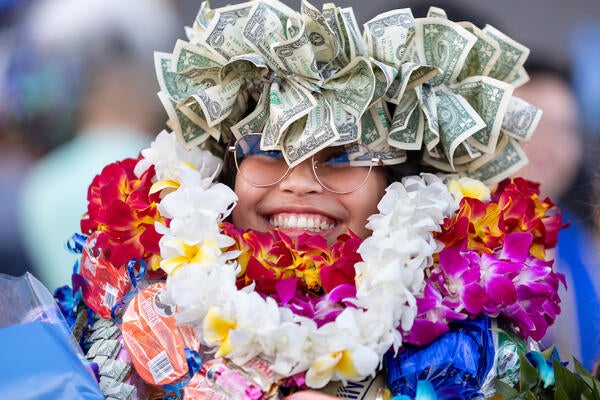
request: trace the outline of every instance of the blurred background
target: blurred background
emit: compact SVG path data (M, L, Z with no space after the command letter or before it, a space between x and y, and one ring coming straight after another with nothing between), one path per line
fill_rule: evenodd
M0 0L0 272L18 275L29 269L50 288L69 283L70 271L76 257L66 250L65 243L71 235L79 230L79 218L86 211L86 187L105 164L137 154L162 129L166 117L155 94L158 88L154 75L153 51L171 51L177 38L184 37L184 25L191 25L200 5L198 0ZM353 6L359 25L382 12L395 8L413 7L415 16L423 16L428 5L444 7L452 20L470 19L480 27L490 23L531 49L529 66L559 72L574 100L574 135L550 140L554 148L571 160L573 171L561 176L551 175L549 179L562 183L552 196L573 210L573 217L592 232L596 229L593 214L598 197L594 191L600 153L600 73L596 73L600 64L600 2L596 0L572 0L568 2L550 2L546 0L505 0L501 2L470 0L405 1L401 0L337 1L339 6ZM210 2L213 8L225 6L229 1L215 0ZM286 0L287 4L299 10L300 1ZM324 1L312 1L319 8ZM564 139L573 146L560 145Z

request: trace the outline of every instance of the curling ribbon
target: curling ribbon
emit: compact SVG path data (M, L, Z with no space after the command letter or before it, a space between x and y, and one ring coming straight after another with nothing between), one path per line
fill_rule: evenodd
M137 289L137 284L145 277L147 269L147 263L143 259L137 258L132 258L128 263L126 267L129 276L134 289ZM139 264L139 271L136 275L135 270L136 264Z
M76 233L72 235L72 237L67 241L66 245L69 251L70 251L75 254L80 254L82 253L86 243L88 237L84 235L79 233Z
M128 274L132 284L132 290L121 298L121 300L114 304L110 312L111 318L115 323L119 324L121 321L117 314L126 304L128 299L137 293L138 289L137 285L140 281L144 279L147 269L147 263L143 259L137 258L132 258L128 263L126 267ZM135 265L139 263L139 270L136 275Z
M195 375L195 373L199 371L202 365L202 362L200 356L197 351L190 349L186 347L184 350L186 358L189 371L190 379Z

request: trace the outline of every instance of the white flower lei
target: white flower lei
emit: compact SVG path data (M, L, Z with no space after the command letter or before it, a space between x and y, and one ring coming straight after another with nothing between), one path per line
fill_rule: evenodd
M220 250L233 244L233 239L220 233L219 223L230 214L237 201L235 193L224 184L213 182L221 167L220 160L207 151L198 149L186 150L184 146L176 141L174 134L162 131L148 150L141 151L144 157L135 168L138 175L153 164L156 171L158 189L167 188L158 207L162 216L171 220L169 226L160 225L156 228L163 236L160 241L161 267L168 273L167 294L177 309L177 318L180 323L192 325L204 345L220 347L224 337L206 327L207 314L230 323L227 339L230 349L226 357L242 364L257 355L271 362L274 372L287 376L306 371L306 385L315 388L322 387L331 380L359 380L375 374L385 352L392 347L396 351L402 344L402 337L397 328L410 329L416 316L416 296L423 292L424 284L424 269L433 263L432 255L441 249L433 236L445 218L451 216L457 208L456 202L441 179L431 174L408 177L389 186L378 206L380 213L370 217L367 226L374 233L358 247L363 261L356 264L356 308L346 308L335 320L318 328L315 322L281 307L271 298L262 298L251 286L238 290L236 286L237 253L224 253ZM339 362L343 357L355 369L350 371Z

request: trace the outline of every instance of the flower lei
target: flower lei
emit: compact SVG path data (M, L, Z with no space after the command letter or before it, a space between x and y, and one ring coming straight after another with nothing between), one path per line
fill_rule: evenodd
M154 227L160 238L160 267L167 275L167 299L177 307L177 321L193 326L202 343L216 349L216 354L241 364L255 357L266 359L274 371L284 376L304 374L308 387L320 388L332 380L359 380L375 373L385 352L392 348L395 352L405 343L424 345L446 332L450 322L484 315L506 319L511 327L523 338L540 339L559 312L558 286L565 278L551 270L552 262L545 259L545 251L555 245L562 220L557 208L548 200L540 200L536 185L521 179L502 182L491 198L484 185L467 177L451 181L448 186L437 176L430 174L408 177L389 186L378 206L379 213L370 217L367 227L374 233L361 243L350 233L330 249L316 236L301 236L294 245L282 232L255 234L250 238L224 221L238 200L230 188L214 181L220 169L220 160L207 151L199 148L188 150L170 133L162 131L133 169L137 177L152 175L152 187L145 183L146 193L158 201L148 206L159 210ZM325 294L305 303L289 300L298 283L317 292L316 282L325 288ZM343 259L341 255L355 250L360 254L351 259L354 265L337 268L339 276L325 277L328 267ZM97 202L92 198L86 222L105 232L116 229L94 219ZM306 258L295 263L301 265L291 289L285 264L294 258ZM318 264L319 278L308 270L306 260ZM114 190L106 189L124 203L133 203L132 194L121 199ZM286 257L276 247L282 245L292 254ZM112 186L111 180L99 177L107 189ZM131 226L131 221L123 221L117 226ZM253 256L260 266L247 262ZM130 220L138 220L135 213L129 215ZM110 195L103 200L110 206Z
M200 149L188 151L172 135L162 131L150 148L141 153L145 156L136 167L136 172L141 173L152 164L158 177L153 189L165 188L158 208L162 216L169 221L168 226L157 225L157 231L163 235L160 241L161 267L167 274L167 294L178 309L177 317L179 322L192 325L206 344L217 348L217 356L225 356L240 364L258 355L272 362L273 370L287 377L306 371L306 384L311 387L322 387L331 380L358 380L375 373L384 353L391 347L397 350L402 344L402 336L396 328L399 324L403 330L409 330L417 313L417 295L423 291L424 269L432 264L434 253L440 249L433 234L455 210L455 201L441 179L433 175L407 178L404 182L391 185L379 206L381 214L372 217L372 223L378 226L371 237L365 240L358 249L363 259L354 266L356 273L356 293L353 306L344 308L334 320L319 326L313 319L295 314L269 297L263 298L250 285L240 289L236 286L238 267L234 260L240 252L221 252L234 243L232 238L222 233L218 223L228 216L236 201L236 195L224 184L211 182L218 172L217 158ZM393 243L407 243L401 249Z

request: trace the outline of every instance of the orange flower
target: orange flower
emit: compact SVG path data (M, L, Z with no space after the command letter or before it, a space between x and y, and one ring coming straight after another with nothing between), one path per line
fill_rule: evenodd
M516 232L530 232L533 236L533 240L529 250L530 254L539 259L545 259L547 249L555 247L559 230L567 226L563 224L559 208L554 205L551 200L547 198L543 200L539 198L539 185L521 178L514 178L500 182L489 203L466 197L461 200L459 209L454 217L446 220L441 233L435 236L448 247L460 244L462 248L467 248L483 254L491 254L497 249L503 246L506 235Z
M241 231L230 224L225 223L221 226L224 233L234 239L236 243L231 250L238 250L242 252L237 260L241 268L238 278L238 286L243 287L255 281L257 290L266 294L275 294L277 282L289 279L297 279L299 288L314 294L328 293L340 285L347 284L354 286L354 264L361 260L357 250L361 240L351 232L345 235L340 235L337 242L330 248L323 236L304 234L294 240L277 229L268 233L251 230Z

